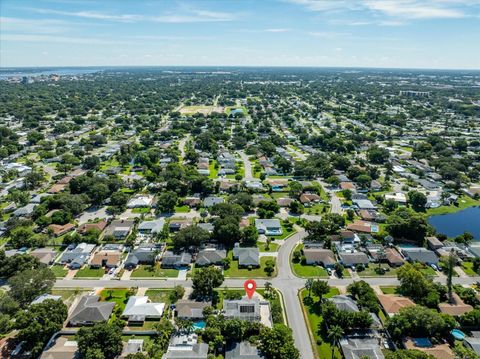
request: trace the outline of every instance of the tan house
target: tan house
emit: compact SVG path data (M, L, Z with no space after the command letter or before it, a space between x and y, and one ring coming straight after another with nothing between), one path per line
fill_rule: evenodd
M104 220L101 220L101 221L94 223L87 223L80 225L78 229L77 228L78 233L83 234L87 233L90 229L94 229L100 231L98 232L102 232L108 224L108 222Z
M464 303L462 299L455 293L452 293L452 303L440 303L438 306L440 312L453 316L460 316L473 310L472 306Z
M377 296L383 308L384 312L390 316L397 314L401 309L407 307L413 306L416 304L412 300L406 297L391 295L386 295L382 294Z
M56 224L52 224L48 226L48 229L51 230L55 237L57 237L67 233L71 231L75 228L75 225L70 223L66 223L68 224L60 225Z
M121 253L116 251L100 251L95 253L90 263L90 267L95 268L99 268L103 267L110 268L115 268L119 265L121 256Z
M303 251L307 264L320 264L326 267L332 267L336 264L335 255L331 250L322 248L314 247L304 248Z

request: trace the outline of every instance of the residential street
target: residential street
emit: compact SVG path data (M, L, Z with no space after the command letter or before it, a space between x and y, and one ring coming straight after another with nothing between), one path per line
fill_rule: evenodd
M252 168L251 163L248 157L245 153L245 152L240 150L236 152L240 155L240 156L244 163L245 176L245 180L248 181L252 181L256 179L253 176Z

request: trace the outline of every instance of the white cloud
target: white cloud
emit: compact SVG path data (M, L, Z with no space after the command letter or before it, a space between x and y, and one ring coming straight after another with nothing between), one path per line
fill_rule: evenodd
M324 38L328 38L329 39L342 36L346 36L351 35L350 33L338 32L334 32L326 31L324 32L308 32L307 34L311 36Z
M62 36L49 35L27 34L2 34L1 37L2 41L21 42L55 43L81 44L94 45L104 45L119 44L123 44L128 43L123 41L101 39L97 38L93 38Z
M270 29L265 29L266 32L279 33L287 32L291 31L291 29L285 28L268 28Z
M460 2L452 1L433 2L431 1L405 0L367 0L365 3L366 7L371 10L379 12L392 17L397 17L411 19L421 19L444 18L461 18L466 17L466 14L455 6Z

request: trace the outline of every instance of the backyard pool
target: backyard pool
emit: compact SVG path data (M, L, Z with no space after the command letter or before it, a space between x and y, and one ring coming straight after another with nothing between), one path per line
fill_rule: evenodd
M431 216L428 221L436 230L438 233L442 233L450 237L455 237L464 233L464 232L468 232L472 234L475 240L480 240L480 207L469 207L469 208L453 213L448 214Z
M197 322L193 322L193 329L196 330L201 330L205 329L206 324L205 321L195 321Z

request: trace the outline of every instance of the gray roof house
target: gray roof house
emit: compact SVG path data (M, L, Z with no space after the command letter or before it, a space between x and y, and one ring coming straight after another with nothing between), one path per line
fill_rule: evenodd
M253 322L254 321L261 321L260 306L260 301L258 297L252 297L252 299L248 299L245 297L238 300L223 300L223 309L225 318L230 319L239 319Z
M208 207L207 208L214 206L216 204L224 203L224 199L220 197L208 196L210 197L206 197L203 202L204 207Z
M280 235L283 233L280 221L277 219L255 219L255 226L259 234L272 235Z
M72 248L67 248L62 255L59 261L62 264L67 264L72 269L77 269L81 267L86 263L90 256L95 246L94 244L81 243Z
M230 343L227 347L225 355L225 359L264 359L265 357L256 346L254 346L247 341L243 341L239 343L237 342Z
M371 359L383 359L384 357L382 352L377 338L369 337L354 338L350 337L344 337L340 342L340 346L343 353L345 359L356 359L360 358L367 357Z
M134 268L139 264L153 264L156 258L159 251L161 251L161 247L155 244L142 244L132 252L130 253L126 260L124 264L124 268L130 270Z
M259 249L256 247L252 247L244 248L236 246L233 250L233 258L238 260L238 265L244 267L252 266L255 267L259 267L260 265Z
M226 257L227 253L226 250L222 249L210 248L206 248L198 252L195 263L199 266L204 266L214 264L222 264L222 262Z
M416 262L423 263L428 265L433 264L438 264L439 260L437 256L433 251L423 248L403 248L402 253L408 261L412 262Z
M187 300L178 300L176 304L176 309L177 317L181 319L187 319L191 320L196 319L203 319L203 309L213 304L210 302L206 302Z
M25 206L19 208L15 210L12 214L13 216L18 217L28 217L32 215L36 206L36 204L30 203Z
M180 268L189 266L191 262L192 258L192 257L188 252L184 252L177 254L174 253L170 251L166 251L163 255L162 257L161 264L161 268Z
M480 356L480 337L468 337L464 339L464 343L473 350L476 354Z
M335 295L329 299L335 306L337 309L350 312L359 312L359 309L357 303L350 297L346 295Z
M193 333L191 334L177 334L172 337L166 353L162 357L162 359L206 359L208 355L208 344L204 343L198 343L198 336Z
M350 252L344 251L346 252L339 252L338 254L340 261L344 266L349 267L361 264L364 265L368 265L369 261L368 257L365 253L361 252Z
M135 222L132 220L115 220L110 223L110 225L106 228L105 232L105 236L109 236L110 235L116 238L117 239L125 239L131 232L134 226Z
M163 218L159 218L152 221L144 221L139 224L138 228L138 232L142 234L155 234L160 233L163 229L165 223L165 219Z
M99 301L100 297L95 295L86 295L81 298L79 302L72 312L69 319L69 324L72 326L91 325L97 322L103 322L108 320L113 310L115 303L111 302L103 302Z

